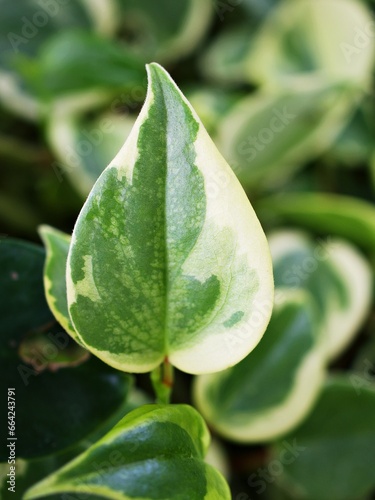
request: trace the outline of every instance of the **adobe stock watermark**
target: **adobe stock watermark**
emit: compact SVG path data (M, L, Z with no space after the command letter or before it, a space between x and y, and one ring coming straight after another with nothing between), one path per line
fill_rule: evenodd
M360 370L350 375L350 381L357 395L361 394L363 388L367 388L375 383L375 363L366 358L362 362Z
M238 182L236 176L238 177L243 169L242 166L237 163L231 162L230 167L235 175L233 175L223 169L210 169L207 173L206 182L205 180L206 194L207 198L214 199L218 197L223 195L223 192L226 193L231 182Z
M51 165L59 182L62 182L65 174L69 173L80 167L82 159L91 155L96 147L100 146L106 135L111 134L114 130L114 122L108 119L104 119L99 122L98 126L89 130L85 128L80 130L80 134L83 138L76 142L74 146L68 144L64 149L64 162L54 161Z
M284 272L281 277L281 285L291 288L297 288L307 281L311 275L315 273L318 269L320 264L328 259L332 254L332 252L337 245L338 244L329 237L326 240L317 238L316 243L311 255L307 255L300 261L294 264L286 270Z
M35 377L39 375L47 364L52 363L54 359L56 359L61 351L67 348L69 344L69 337L65 332L51 333L51 332L46 335L50 343L47 343L40 348L35 350L28 354L29 359L28 364L22 363L18 364L17 370L26 388L30 382L30 377Z
M38 0L37 3L41 9L36 10L30 17L25 16L21 16L22 26L19 33L12 32L8 32L7 37L12 48L16 53L20 52L20 46L28 44L30 40L36 37L41 29L45 27L49 23L50 19L54 17L60 13L61 8L65 6L71 2L71 0Z
M252 304L252 311L247 321L240 324L238 328L236 328L236 334L229 333L225 338L226 348L231 351L236 350L236 347L241 344L259 330L260 325L264 324L265 318L269 318L273 305L273 301L268 299L263 300L255 300Z
M275 108L272 111L273 113L268 126L261 129L257 135L248 136L247 138L238 145L237 151L240 156L246 157L245 161L250 162L254 160L258 154L264 150L273 140L275 136L284 130L298 115L289 112L285 105L282 110Z
M363 51L372 43L375 36L375 24L374 20L372 20L363 26L356 26L353 31L354 31L353 38L351 43L344 42L340 43L340 48L343 55L347 63L350 64L354 56L358 56Z
M282 443L282 448L279 452L278 457L273 459L264 467L258 468L256 472L252 473L247 480L248 485L255 490L255 492L259 495L265 492L267 485L274 482L277 478L283 474L284 470L284 466L292 464L307 448L298 444L295 438L292 443L285 440ZM234 500L250 500L251 497L246 493L242 492L237 495Z
M207 175L207 178L205 184L206 190L206 194L207 198L211 199L215 199L223 193L223 191L225 192L233 179L230 174L223 169L210 169Z

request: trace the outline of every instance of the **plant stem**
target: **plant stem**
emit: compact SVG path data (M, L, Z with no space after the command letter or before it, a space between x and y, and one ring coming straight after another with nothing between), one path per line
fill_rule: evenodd
M169 404L172 390L173 386L173 366L169 362L168 357L166 357L161 365L151 372L151 379L152 383L156 396L156 402L160 404Z

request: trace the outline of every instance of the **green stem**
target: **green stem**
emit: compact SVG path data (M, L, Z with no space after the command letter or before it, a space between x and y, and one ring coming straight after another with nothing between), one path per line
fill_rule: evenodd
M152 383L156 396L156 402L160 404L169 404L172 390L173 386L173 366L169 362L168 358L166 357L161 365L151 372L151 379Z

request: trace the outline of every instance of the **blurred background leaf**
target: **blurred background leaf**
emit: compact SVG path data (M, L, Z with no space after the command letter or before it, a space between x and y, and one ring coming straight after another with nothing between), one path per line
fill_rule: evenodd
M67 449L78 443L102 426L121 405L126 397L131 381L130 377L114 370L96 359L90 359L83 349L76 345L55 321L48 307L44 296L43 279L44 251L42 247L9 238L0 242L0 287L2 295L1 306L1 351L1 390L5 395L8 386L15 389L17 405L17 458L37 458L47 456ZM3 433L0 461L6 461L7 449L4 443L7 433ZM2 411L0 419L3 429L7 429L7 413Z
M283 472L277 480L285 489L295 491L294 498L332 500L342 500L367 497L375 486L375 479L373 473L372 460L375 444L375 389L363 388L360 394L356 394L349 378L342 376L333 378L327 382L313 411L303 424L286 437L284 441L296 443L298 456L289 463L284 462ZM274 450L277 457L285 443L277 443ZM356 464L354 471L352 465Z

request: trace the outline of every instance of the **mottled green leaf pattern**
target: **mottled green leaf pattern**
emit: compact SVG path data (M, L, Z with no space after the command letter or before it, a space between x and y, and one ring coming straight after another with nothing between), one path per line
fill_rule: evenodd
M223 369L239 361L258 343L268 322L272 306L273 278L266 239L251 206L234 175L216 149L195 113L169 76L160 66L153 64L148 67L149 87L146 102L134 127L123 148L97 181L77 220L68 259L67 280L69 311L74 327L87 348L111 365L122 370L138 372L153 370L167 355L174 366L191 373L201 373Z
M135 499L152 500L212 500L217 499L230 500L229 488L221 474L203 460L208 448L210 437L206 426L202 418L192 407L184 405L145 405L127 415L103 438L74 460L61 469L30 489L24 498L29 500L52 494L67 493L98 495L102 498L125 500Z

